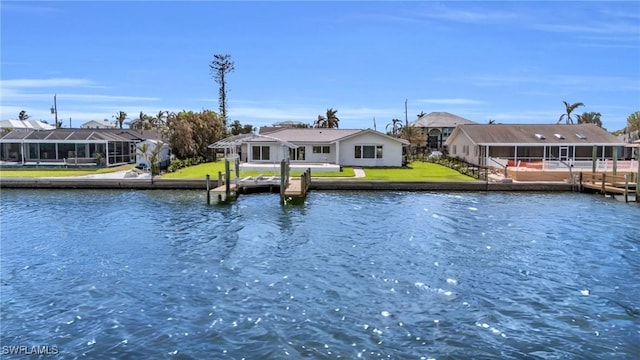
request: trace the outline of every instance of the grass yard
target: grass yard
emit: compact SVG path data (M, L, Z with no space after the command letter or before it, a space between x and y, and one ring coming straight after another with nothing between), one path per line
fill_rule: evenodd
M366 180L378 180L401 181L475 181L476 179L462 174L457 171L441 165L432 163L415 161L410 163L407 167L401 168L364 168L366 177L359 179Z
M224 161L217 161L184 168L172 173L167 173L160 176L160 178L167 179L204 179L208 173L212 179L217 179L219 171L220 172L224 173L225 169ZM355 175L352 168L343 168L343 172L312 172L312 177L352 177ZM241 171L239 177L256 176L260 175L279 176L280 174L279 170L275 172ZM298 176L302 175L302 171L291 171L290 176Z
M443 166L437 164L422 162L413 162L406 168L364 168L366 178L356 178L352 167L344 167L342 172L312 172L312 178L349 178L365 180L412 181L474 181L475 179ZM97 174L131 169L135 166L131 164L113 168L85 169L63 168L10 168L0 169L0 178L17 177L29 178L48 177L61 177ZM164 179L204 179L208 173L212 179L217 179L219 171L224 173L224 161L219 161L201 164L181 169L173 173L167 173L159 176ZM240 177L264 175L269 176L273 175L280 176L279 171L273 172L241 171ZM292 171L290 176L300 176L302 171Z
M367 180L412 181L474 181L474 178L467 176L449 168L436 164L424 162L412 162L408 167L402 168L364 168L366 177L358 179ZM204 179L208 173L212 179L217 179L218 172L224 172L224 161L219 162L207 163L185 168L173 173L168 173L161 176L161 178L172 179ZM312 172L312 177L321 178L354 178L355 175L352 167L344 167L342 172ZM272 175L279 176L279 172L271 172L241 171L240 177L263 175L268 176ZM299 171L292 171L290 176L298 176L303 173Z
M130 164L111 168L47 168L43 167L35 168L4 168L0 169L0 178L6 178L10 177L17 178L61 177L77 176L97 174L133 169L134 165Z

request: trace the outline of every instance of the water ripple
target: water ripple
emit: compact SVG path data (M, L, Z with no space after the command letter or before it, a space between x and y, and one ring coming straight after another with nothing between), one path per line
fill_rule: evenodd
M271 358L410 358L421 359L476 358L530 359L631 358L640 352L640 293L635 280L640 277L638 206L581 194L509 193L312 192L302 206L280 206L277 194L245 195L229 206L206 206L203 191L98 191L2 190L0 206L2 303L2 345L57 345L64 358Z

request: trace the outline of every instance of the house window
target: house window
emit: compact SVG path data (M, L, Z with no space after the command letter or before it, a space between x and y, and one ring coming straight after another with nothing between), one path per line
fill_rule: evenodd
M451 145L451 154L454 155L457 153L456 145Z
M376 146L372 145L355 145L355 152L354 156L359 159L363 158L364 159L383 158L383 148L381 144Z
M30 143L29 146L29 158L32 159L38 159L39 157L39 153L40 149L39 148L39 144L35 143Z
M252 146L252 160L270 160L270 147L268 146Z
M315 154L321 154L319 153L328 154L330 153L330 146L313 146L312 152Z
M295 148L290 148L289 151L290 159L293 160L305 160L305 149L304 145L299 147L294 149Z

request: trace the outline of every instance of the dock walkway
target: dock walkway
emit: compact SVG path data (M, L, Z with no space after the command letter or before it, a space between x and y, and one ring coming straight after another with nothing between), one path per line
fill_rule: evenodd
M634 179L634 175L633 173L622 176L623 175L612 175L604 173L592 173L586 174L580 173L579 178L579 184L582 189L587 191L598 192L604 195L623 195L625 202L634 201L638 202L637 191L637 178ZM635 178L639 175L635 174Z

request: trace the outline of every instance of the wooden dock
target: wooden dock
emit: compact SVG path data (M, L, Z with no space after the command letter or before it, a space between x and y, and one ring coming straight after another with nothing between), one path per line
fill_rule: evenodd
M579 186L582 191L598 192L604 195L622 195L625 202L629 202L630 198L633 201L640 202L637 195L638 185L638 173L631 173L623 175L615 175L603 173L579 173Z
M209 178L207 178L207 203L227 203L236 200L239 195L242 194L279 191L281 195L281 201L283 204L290 203L299 203L304 200L310 187L311 179L310 171L306 170L301 176L284 178L275 176L265 176L261 175L254 177L250 176L242 178L228 180L224 178L219 174L217 186L213 189L209 184Z

